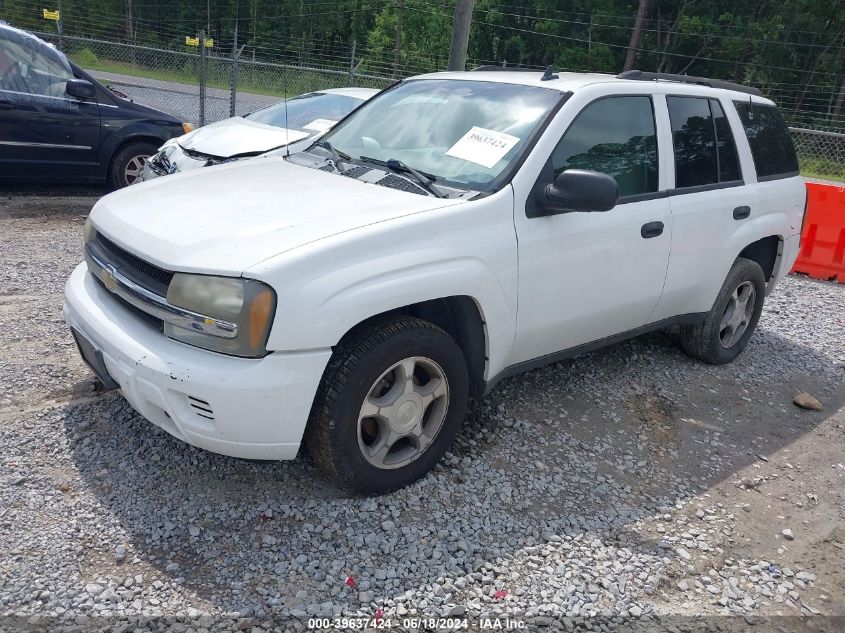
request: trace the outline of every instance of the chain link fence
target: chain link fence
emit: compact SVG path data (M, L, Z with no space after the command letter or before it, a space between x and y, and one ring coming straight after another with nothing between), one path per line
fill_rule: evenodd
M388 77L358 73L351 58L348 70L274 63L241 59L235 54L226 57L218 52L199 49L180 51L64 35L61 42L62 48L71 60L98 79L129 98L185 119L198 126L249 112L276 103L283 98L325 89L352 86L382 89L395 81ZM39 37L58 45L60 39L56 34L36 33Z
M841 183L845 183L845 133L791 127L790 129L798 157L801 174L808 178Z
M348 60L334 58L326 67L276 63L241 58L237 51L225 56L218 50L186 47L181 51L63 35L61 47L74 62L100 80L132 99L178 116L196 125L202 125L236 115L241 115L275 103L284 98L329 88L352 86L382 89L390 85L396 79L383 75L363 74L357 71L354 46ZM845 183L845 133L791 126L802 175L811 179ZM42 39L60 44L57 34L37 33Z

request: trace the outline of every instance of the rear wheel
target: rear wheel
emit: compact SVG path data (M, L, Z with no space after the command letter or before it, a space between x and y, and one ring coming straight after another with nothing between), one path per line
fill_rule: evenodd
M681 342L687 353L700 360L713 364L722 364L732 361L744 350L755 329L762 310L765 291L765 278L762 269L758 263L744 258L738 258L730 270L713 306L701 325L681 327Z
M305 438L309 451L323 472L344 488L369 494L386 492L409 484L423 476L435 465L452 443L464 414L468 393L468 378L465 360L457 343L444 331L431 323L415 318L399 317L370 323L349 336L337 348L326 370L313 405Z
M108 176L108 184L111 189L118 189L138 182L142 179L144 165L147 159L154 154L158 149L156 145L148 142L135 142L122 147L114 156L111 163Z

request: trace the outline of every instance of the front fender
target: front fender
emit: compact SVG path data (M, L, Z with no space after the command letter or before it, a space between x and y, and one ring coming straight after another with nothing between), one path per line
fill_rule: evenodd
M497 194L481 200L422 213L361 228L305 245L250 270L245 275L263 280L275 288L278 295L277 313L268 343L268 350L318 349L334 346L353 327L373 316L419 302L454 296L469 296L475 301L486 325L489 372L494 374L505 366L513 345L516 317L517 263L516 237L512 219L512 196L508 187L506 195Z
M117 148L125 143L134 140L148 140L156 141L161 144L173 137L182 134L181 130L177 133L176 128L151 121L116 118L109 122L109 125L101 125L102 137L100 155L100 164L106 170Z

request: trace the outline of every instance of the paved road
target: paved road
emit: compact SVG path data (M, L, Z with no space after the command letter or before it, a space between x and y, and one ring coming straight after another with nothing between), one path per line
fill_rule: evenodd
M126 94L135 101L164 111L191 122L196 126L199 122L199 89L198 85L157 80L119 74L89 70L90 75ZM206 88L206 123L213 122L229 117L229 91L215 88ZM252 93L239 92L237 96L236 114L243 114L278 102L280 98Z

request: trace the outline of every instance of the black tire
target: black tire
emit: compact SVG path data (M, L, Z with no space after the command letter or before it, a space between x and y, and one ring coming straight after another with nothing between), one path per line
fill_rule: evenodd
M125 187L134 182L129 181L126 173L127 168L134 159L142 158L144 161L156 153L158 146L152 143L146 142L133 142L122 147L117 151L113 157L109 168L107 180L108 186L113 190Z
M702 323L695 326L682 326L681 331L681 342L684 349L690 356L711 364L718 365L733 361L745 348L755 329L762 310L766 285L763 270L757 262L743 258L738 258L730 270L713 306ZM721 323L733 294L739 287L747 283L753 284L754 294L754 306L744 331L738 339L727 346L723 343Z
M389 317L366 324L351 333L338 345L325 371L314 401L305 434L305 441L310 454L325 475L346 490L367 494L385 493L407 485L422 477L432 469L451 445L464 417L468 395L468 371L463 353L453 338L440 328L424 320L408 317ZM442 369L448 384L448 403L440 430L425 450L407 465L389 469L376 467L365 458L359 445L359 413L374 384L390 367L408 357L424 357L433 361Z

